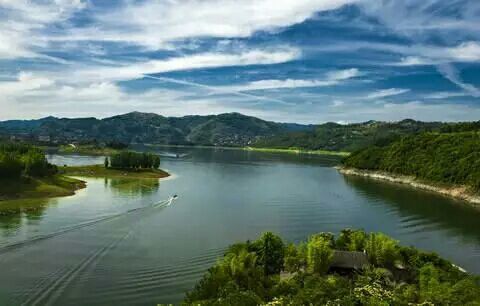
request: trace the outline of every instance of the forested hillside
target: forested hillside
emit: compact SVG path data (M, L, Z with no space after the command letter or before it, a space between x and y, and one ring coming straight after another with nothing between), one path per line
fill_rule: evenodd
M442 133L424 133L417 135L404 137L386 146L372 146L353 153L344 160L344 166L353 168L385 171L396 174L409 175L425 180L442 183L467 185L476 191L480 190L480 132L470 131L472 132ZM472 124L468 129L474 129ZM460 126L460 130L466 130Z
M370 121L368 122L344 125L335 123L328 123L319 125L312 131L294 132L290 132L259 140L254 146L266 148L276 148L281 149L294 148L307 150L354 151L372 145L383 145L391 142L403 136L418 133L425 131L437 131L455 124L451 124L436 122L422 122L407 119L399 122L384 122Z
M15 120L0 122L0 129L4 129L5 133L18 138L28 140L44 139L60 143L97 141L101 142L142 143L180 145L244 146L251 144L259 139L290 131L307 130L312 127L303 125L276 123L236 113L205 116L166 117L151 113L132 112L127 114L102 119L90 118L80 118L74 119L49 117L37 120Z

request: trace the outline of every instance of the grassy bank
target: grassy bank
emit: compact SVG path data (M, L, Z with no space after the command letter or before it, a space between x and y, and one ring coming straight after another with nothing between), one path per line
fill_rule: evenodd
M339 151L315 150L304 150L296 148L281 149L277 148L265 148L249 147L245 147L244 150L263 152L281 153L298 154L305 154L326 155L343 156L347 156L351 153L347 152Z
M86 183L80 180L59 175L55 175L50 177L40 178L23 177L15 180L5 179L0 180L0 201L7 200L22 199L41 198L56 197L72 195L78 190L86 187Z
M75 146L67 145L63 145L58 148L58 153L67 154L71 154L94 155L111 155L118 152L122 151L121 149L117 149L106 147L101 147L93 145L78 145L74 147Z
M122 169L106 168L102 165L90 165L88 166L74 166L60 167L59 172L63 174L73 176L96 177L123 178L146 179L156 179L168 177L170 174L162 170L158 169Z

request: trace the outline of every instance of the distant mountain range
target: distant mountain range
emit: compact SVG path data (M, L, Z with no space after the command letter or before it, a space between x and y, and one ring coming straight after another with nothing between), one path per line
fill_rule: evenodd
M217 115L201 116L167 117L151 113L134 112L103 119L87 118L70 119L64 118L48 117L36 120L13 120L0 122L0 131L14 138L40 140L59 143L72 142L86 142L95 140L101 142L145 143L156 144L183 145L240 146L250 145L260 139L288 132L313 130L314 126L306 125L271 122L237 113L229 113Z
M382 146L397 140L403 136L427 132L476 131L480 130L480 122L460 123L424 122L408 119L396 122L371 121L345 125L334 123L328 123L316 125L304 125L291 123L278 123L236 113L202 116L166 117L151 113L134 112L102 119L90 118L69 119L65 118L48 117L36 120L13 120L0 122L0 133L10 138L62 144L74 142L84 143L93 142L109 142L180 145L235 146L251 146L271 148L294 148L310 150L353 151L372 145Z

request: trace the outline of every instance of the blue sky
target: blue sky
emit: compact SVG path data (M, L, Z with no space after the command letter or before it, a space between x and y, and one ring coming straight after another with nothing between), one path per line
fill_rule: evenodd
M459 121L480 119L480 0L454 0L202 0L0 0L0 119L38 118L50 115L62 117L108 116L132 111L153 112L168 116L238 112L274 121L307 123L368 121L372 119L390 121L411 118L422 120Z

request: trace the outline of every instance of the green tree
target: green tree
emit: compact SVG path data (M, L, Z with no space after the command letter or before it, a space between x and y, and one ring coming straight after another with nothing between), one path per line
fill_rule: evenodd
M260 239L255 242L252 247L259 256L259 263L264 267L264 271L265 275L279 274L283 269L284 258L285 250L284 243L280 237L270 232L265 232Z
M323 274L327 272L333 259L333 251L331 247L331 242L324 237L317 235L312 235L307 244L307 264L309 271L319 274Z
M370 262L375 265L385 267L392 267L397 259L400 259L400 255L399 251L398 242L387 236L381 233L370 233L366 241L365 246Z
M285 249L284 266L285 270L289 272L296 272L300 270L305 264L305 259L294 244L289 244Z

